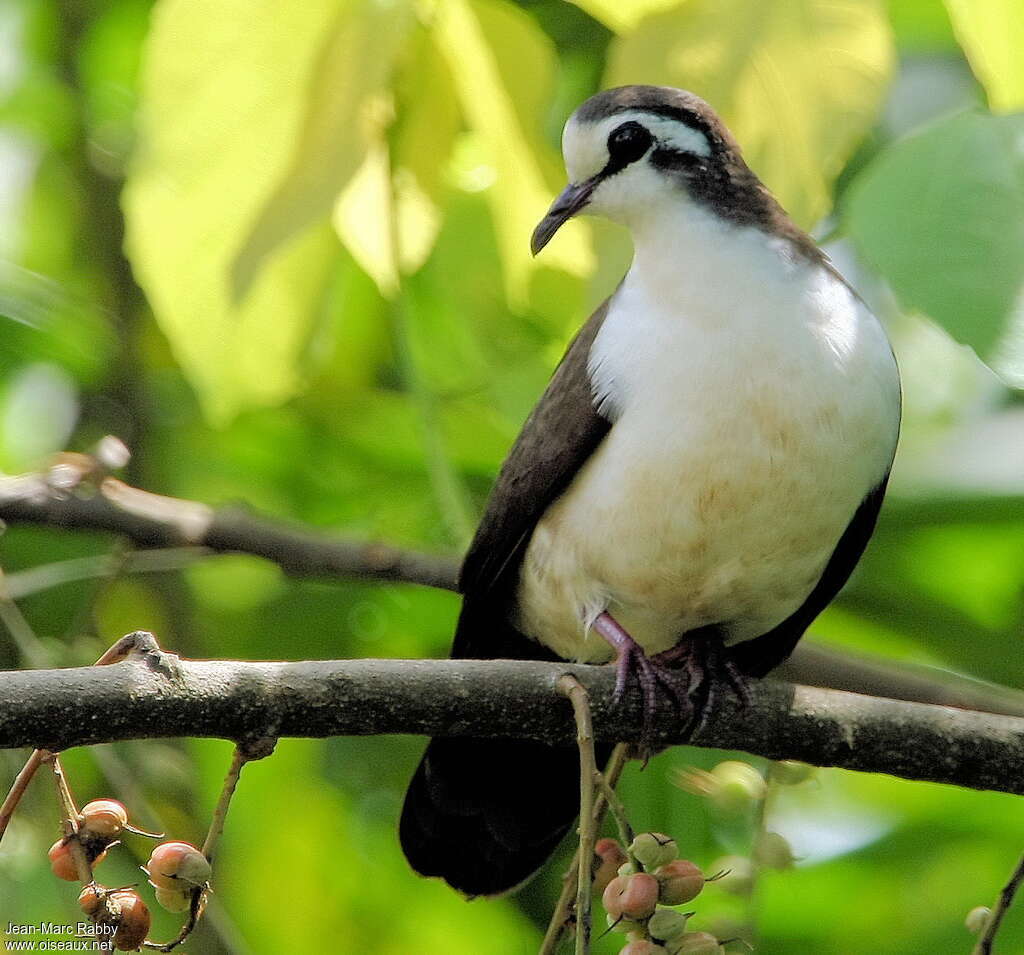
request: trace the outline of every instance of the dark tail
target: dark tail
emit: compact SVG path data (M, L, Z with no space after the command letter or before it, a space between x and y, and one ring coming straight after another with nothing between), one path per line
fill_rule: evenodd
M576 749L520 741L463 739L432 739L407 791L400 823L400 840L411 867L424 876L440 876L453 887L470 896L499 894L518 887L545 863L575 821L579 805L579 764Z

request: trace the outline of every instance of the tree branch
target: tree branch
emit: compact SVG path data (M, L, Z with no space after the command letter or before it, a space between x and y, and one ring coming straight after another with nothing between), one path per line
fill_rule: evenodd
M33 523L71 530L97 530L120 534L142 548L195 548L213 552L247 553L269 559L293 575L415 583L455 591L458 562L453 556L427 554L376 543L333 537L311 529L261 517L240 508L215 509L202 503L152 494L107 477L88 495L58 491L45 473L0 478L0 521ZM804 642L776 674L794 682L889 698L965 708L1024 717L1024 693L932 668L858 656ZM78 565L50 573L56 583L84 573L102 572L103 564L85 567ZM38 589L40 575L27 571L8 580L25 590Z
M395 733L517 738L573 745L575 731L568 705L556 689L559 676L572 672L590 694L596 739L638 741L643 727L640 701L632 698L619 709L610 705L615 673L605 667L510 661L365 660L292 662L189 661L153 648L109 667L6 672L0 680L0 748L29 746L56 750L116 740L184 736L217 737L239 741L268 736L314 737ZM745 710L728 694L720 694L695 745L742 750L774 759L795 759L810 763L1024 794L1024 719L883 699L763 680L754 684L750 708ZM677 716L666 701L657 714L655 742L666 745L685 743Z
M454 591L459 561L453 557L426 554L395 548L380 543L340 539L252 514L240 508L216 509L197 502L162 496L135 488L111 477L104 478L92 494L56 493L44 474L0 478L0 520L48 525L68 529L100 530L123 535L144 548L194 546L220 552L246 553L272 560L287 572L302 576L319 576L411 582Z

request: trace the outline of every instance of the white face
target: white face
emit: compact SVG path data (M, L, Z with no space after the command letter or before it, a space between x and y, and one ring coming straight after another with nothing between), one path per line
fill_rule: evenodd
M650 153L659 147L700 157L710 157L711 145L703 133L679 121L638 110L622 111L595 123L577 121L575 116L569 118L563 133L562 150L570 183L581 183L600 173L610 163L608 141L611 134L623 124L632 122L643 126L651 135L653 142L644 155L607 178L596 188L582 214L596 214L629 225L636 216L669 200L679 201L682 197L676 181L650 165Z

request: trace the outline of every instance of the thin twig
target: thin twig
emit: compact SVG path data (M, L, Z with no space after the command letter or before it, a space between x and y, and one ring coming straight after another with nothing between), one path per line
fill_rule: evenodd
M596 827L593 815L595 778L597 773L590 708L587 691L574 676L567 674L558 679L558 690L571 701L576 722L580 769L580 810L578 832L575 949L576 955L588 955L590 944L592 863L596 838Z
M242 769L247 762L266 757L273 752L276 740L265 738L246 744L239 744L235 747L231 763L212 817L210 826L201 850L207 861L212 862L217 845L224 829L231 800L237 787ZM192 891L188 918L175 938L163 944L146 940L144 947L168 953L186 941L197 926L205 910L209 883L197 887Z
M602 792L618 828L620 840L634 865L642 871L643 867L628 849L635 839L635 832L629 822L625 806L613 787L601 773L595 773L595 781L600 791Z
M23 660L34 667L46 667L50 662L49 654L14 600L9 589L7 576L0 568L0 623L6 628Z
M571 863L563 879L562 889L550 920L538 955L553 955L572 915L573 903L577 893L580 852L578 846ZM628 759L629 746L625 744L618 744L614 748L603 773L604 778L613 789L619 779ZM593 812L595 834L599 830L607 808L607 802L603 794L598 792Z
M0 478L0 521L44 524L65 529L86 529L106 531L125 536L140 548L200 547L219 552L248 553L273 561L288 573L303 576L410 582L454 591L459 561L453 556L419 553L378 542L334 537L314 528L264 517L239 507L215 509L199 502L153 494L107 476L89 496L56 492L42 473Z
M84 884L90 884L93 880L92 867L84 847L77 837L79 829L79 812L69 788L57 754L49 754L45 761L50 764L61 808L63 832L80 881Z
M170 547L116 554L103 554L68 559L40 565L6 575L7 594L13 599L18 599L69 583L100 578L109 578L122 573L162 573L182 569L210 556L214 551L199 547Z
M1001 923L1009 908L1020 885L1024 879L1024 856L1022 856L1008 881L1002 890L989 918L984 931L973 950L972 955L989 955L993 950L994 941Z
M51 754L45 750L38 749L33 751L29 758L15 779L3 803L0 807L0 841L2 841L5 832L16 808L29 784L37 771Z

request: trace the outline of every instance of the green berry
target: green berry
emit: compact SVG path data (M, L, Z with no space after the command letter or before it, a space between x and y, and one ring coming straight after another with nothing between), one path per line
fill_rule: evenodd
M655 868L670 862L678 857L678 848L674 839L662 833L652 832L645 832L636 836L630 846L629 851L640 863L649 868Z
M741 815L748 812L765 797L766 785L763 777L752 765L739 761L729 760L718 764L711 772L711 784L708 795L713 806L724 815Z
M754 859L757 863L766 868L783 871L793 868L795 860L792 850L787 840L779 833L769 831L763 833L756 843Z
M711 934L705 932L685 933L668 948L671 955L719 955L722 951L717 939Z
M663 943L676 939L685 934L689 916L669 908L658 908L648 921L647 928L650 935L654 940Z
M970 933L980 935L987 927L992 914L990 909L986 906L977 906L969 911L965 919L965 926Z

